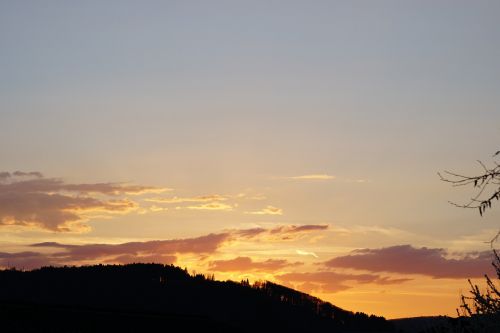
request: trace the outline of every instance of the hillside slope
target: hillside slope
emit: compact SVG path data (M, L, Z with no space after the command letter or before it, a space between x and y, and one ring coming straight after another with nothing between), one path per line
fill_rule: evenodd
M132 264L128 265L103 265L76 267L47 267L31 271L6 270L0 271L0 321L11 331L27 332L31 331L44 332L126 332L171 331L179 328L215 332L251 332L257 330L271 330L293 332L392 332L392 325L383 318L344 310L311 296L271 282L258 283L252 286L247 283L223 282L201 275L192 276L178 267L155 264Z

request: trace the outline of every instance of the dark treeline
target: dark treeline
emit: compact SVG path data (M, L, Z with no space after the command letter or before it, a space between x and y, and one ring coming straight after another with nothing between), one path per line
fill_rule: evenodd
M344 310L306 294L271 282L262 282L251 285L247 282L215 281L212 276L190 275L187 271L174 266L155 264L132 264L128 265L103 265L76 267L46 267L31 271L7 270L0 271L0 319L6 331L67 332L146 332L150 331L167 332L181 329L226 332L246 332L274 330L280 332L393 332L392 325L383 318Z

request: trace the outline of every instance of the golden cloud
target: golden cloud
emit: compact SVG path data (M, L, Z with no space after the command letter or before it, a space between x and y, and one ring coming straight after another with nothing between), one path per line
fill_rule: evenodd
M245 212L245 214L260 215L283 215L283 210L280 208L279 208L272 206L268 206L258 211L253 211Z
M206 258L218 252L218 250L239 240L255 241L266 240L279 240L283 237L287 239L310 232L324 230L327 226L317 225L307 225L297 226L291 225L268 229L261 228L228 230L192 238L129 242L117 244L86 244L80 245L52 242L36 243L28 246L33 249L40 249L42 252L36 252L0 253L0 267L14 266L20 268L34 268L46 265L77 265L97 263L110 263L153 262L170 263L175 262L178 255L193 255ZM241 270L265 269L271 271L299 265L300 263L277 259L271 259L264 261L254 261L245 257L241 257L229 260L211 260L210 265L212 270L229 271L237 266Z
M296 288L302 291L310 293L316 292L333 293L352 288L352 283L362 284L366 284L370 283L383 285L398 284L412 280L413 279L383 277L377 274L354 274L340 273L328 271L322 271L318 272L298 272L282 274L276 276L277 280L285 284L294 286Z
M280 259L270 259L263 261L254 261L249 257L238 257L228 260L217 260L209 262L209 270L223 272L242 272L251 271L272 272L288 267L301 265L304 263L298 262L290 262L286 260Z
M3 172L0 181L0 225L15 225L33 227L54 231L64 232L73 231L81 232L90 229L85 223L91 215L97 212L105 216L111 216L117 214L125 214L138 209L138 204L122 196L127 195L136 195L147 193L164 191L167 189L154 187L113 183L77 184L68 184L61 180L53 178L44 178L42 174L37 172L23 172L17 171L13 173Z
M318 255L316 253L308 251L305 251L297 249L296 252L298 255L305 256L311 256L315 258L318 258Z
M193 238L148 241L138 242L130 242L118 244L86 244L82 245L64 244L53 242L38 243L30 245L32 248L45 249L52 249L51 253L24 252L18 253L0 253L0 266L5 267L7 264L18 267L22 264L27 268L35 268L46 264L57 265L65 265L95 263L121 263L146 262L175 263L178 254L191 254L206 255L216 252L232 236L228 233L221 233L217 234L210 234ZM30 265L26 265L29 261Z
M171 204L182 203L199 203L208 202L225 201L229 199L225 196L215 194L213 195L200 196L190 197L179 197L163 198L159 197L155 198L149 198L145 199L145 201L157 203Z
M212 202L208 203L199 205L183 207L186 209L193 210L199 210L220 211L231 211L233 210L233 206L224 203L216 202Z
M272 241L294 240L299 239L310 233L325 231L329 228L329 225L323 224L321 225L283 225L272 228L256 228L237 230L231 230L229 231L233 236L234 239L250 239L259 238Z

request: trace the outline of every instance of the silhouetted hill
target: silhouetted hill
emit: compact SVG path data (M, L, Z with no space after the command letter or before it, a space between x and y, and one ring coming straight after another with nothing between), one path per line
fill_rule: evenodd
M395 319L391 320L397 333L455 333L459 332L464 333L496 333L500 332L500 318L498 314L485 314L481 315L475 315L471 317L459 317L437 316L419 317Z
M395 319L390 320L394 325L397 332L406 333L414 333L431 332L439 327L444 326L449 324L452 318L444 316L424 316L420 317L416 317Z
M218 332L248 332L273 330L281 332L393 332L392 325L383 318L344 310L306 294L271 282L257 283L251 286L246 282L238 283L230 281L223 282L201 275L192 276L178 267L155 264L133 264L129 265L103 265L76 267L47 267L30 271L6 270L0 271L0 318L3 330L10 332L164 332L180 330Z

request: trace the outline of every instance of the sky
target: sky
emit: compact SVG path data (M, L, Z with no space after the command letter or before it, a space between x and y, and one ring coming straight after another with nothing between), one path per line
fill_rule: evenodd
M490 240L498 229L499 209L494 207L481 217L476 210L459 209L448 202L466 203L474 194L473 188L454 188L440 180L437 173L448 170L470 175L482 172L477 160L493 166L500 136L500 46L499 1L322 1L87 1L78 3L59 1L0 1L0 267L36 268L45 265L145 262L171 263L224 280L272 280L314 295L344 308L393 318L426 315L454 315L462 293L467 292L467 277L479 282L491 269Z

